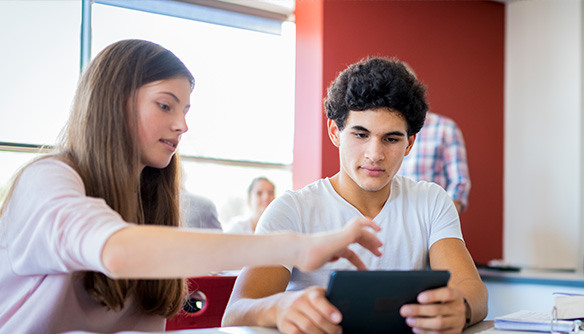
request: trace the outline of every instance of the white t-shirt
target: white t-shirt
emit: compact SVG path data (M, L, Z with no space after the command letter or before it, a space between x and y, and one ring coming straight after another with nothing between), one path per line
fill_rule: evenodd
M131 225L125 221L101 199L86 196L82 179L70 166L56 159L45 159L34 163L24 170L15 188L7 209L0 219L0 333L58 333L74 330L82 330L96 332L113 332L125 330L164 331L165 319L160 316L147 316L142 313L130 299L126 301L124 309L116 312L107 309L90 297L83 287L78 271L96 271L108 274L101 260L101 253L105 242L113 233Z
M417 182L405 177L397 176L392 179L390 196L378 216L373 219L382 229L377 235L384 245L381 247L382 257L377 257L359 245L350 245L369 269L388 270L406 270L427 269L429 265L429 249L436 241L446 238L455 238L462 239L459 217L452 201L444 189L436 184L423 181ZM306 234L337 230L342 228L346 223L358 216L363 216L355 207L346 201L336 192L327 178L315 182L298 191L288 191L273 201L263 214L256 229L256 234L264 234L279 231L289 231ZM304 273L293 267L287 290L300 290L310 286L327 286L331 270L355 269L347 260L341 259L310 273Z

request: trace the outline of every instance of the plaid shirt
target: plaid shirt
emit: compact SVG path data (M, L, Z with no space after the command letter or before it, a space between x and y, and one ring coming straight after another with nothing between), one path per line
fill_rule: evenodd
M471 185L466 156L466 151L463 137L461 131L453 120L447 117L428 112L423 128L418 134L410 154L405 157L398 174L417 180L423 180L435 182L444 188L453 199L462 202L462 211L466 208Z

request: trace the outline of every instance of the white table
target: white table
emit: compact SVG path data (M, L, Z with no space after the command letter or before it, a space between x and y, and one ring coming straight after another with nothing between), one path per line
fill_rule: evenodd
M281 334L276 328L255 327L223 327L219 328L195 329L173 331L157 333L160 334L170 333L177 334ZM482 322L470 327L463 332L463 334L529 334L533 332L518 332L498 331L493 328L493 321L484 321ZM95 333L81 331L71 331L63 334L97 334ZM126 331L122 332L118 332L117 334L144 334L143 332L131 331Z
M278 330L274 328L256 327L223 327L219 328L191 329L173 331L148 333L149 334L166 334L170 333L179 334L279 334ZM98 333L83 331L71 331L61 334L100 334ZM145 332L133 331L121 331L116 334L146 334Z

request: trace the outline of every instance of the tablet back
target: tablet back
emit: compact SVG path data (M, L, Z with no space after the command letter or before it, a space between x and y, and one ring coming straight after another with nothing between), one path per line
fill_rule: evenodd
M359 333L412 333L411 328L405 323L405 319L399 315L399 308L405 304L416 303L416 297L421 291L442 287L446 285L450 276L449 271L437 271L422 270L418 271L332 271L326 295L330 302L340 310L343 316L341 324L344 334Z

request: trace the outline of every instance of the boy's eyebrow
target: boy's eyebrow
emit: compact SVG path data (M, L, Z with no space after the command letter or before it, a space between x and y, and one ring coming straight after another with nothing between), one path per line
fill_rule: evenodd
M389 136L394 136L405 137L406 135L406 134L400 131L392 131L387 133L384 135Z
M404 137L407 135L403 132L399 131L391 131L387 133L385 133L385 136L395 136ZM356 131L367 132L369 133L370 131L364 127L362 126L356 125L350 128Z
M350 128L357 131L366 132L370 132L369 130L364 127L357 125L354 126Z

